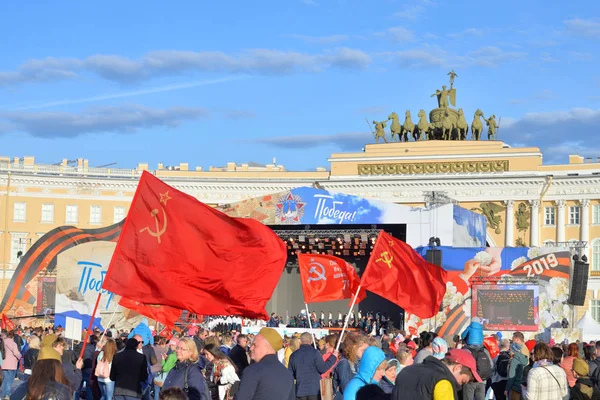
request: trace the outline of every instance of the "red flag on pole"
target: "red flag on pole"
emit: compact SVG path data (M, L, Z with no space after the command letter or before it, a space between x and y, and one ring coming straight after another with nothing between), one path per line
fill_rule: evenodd
M305 303L309 303L347 299L352 298L355 294L360 284L360 280L353 266L342 259L333 256L318 254L298 254L298 262ZM361 302L366 296L366 292L362 289L356 301Z
M265 307L273 292L283 271L287 255L286 245L270 228L253 219L232 218L200 202L193 197L175 189L148 172L143 172L104 281L103 288L114 293L147 305L164 305L204 315L238 315L250 318L268 319Z
M9 331L14 330L15 326L15 324L4 314L2 314L1 319L1 326L3 330Z
M361 280L362 287L397 304L408 312L422 318L430 318L438 313L446 289L447 273L443 268L425 261L412 247L400 240L394 238L381 230Z
M182 310L175 308L166 306L154 305L146 305L137 301L128 298L122 297L119 301L119 305L152 319L163 324L168 328L172 330L176 321L181 317Z

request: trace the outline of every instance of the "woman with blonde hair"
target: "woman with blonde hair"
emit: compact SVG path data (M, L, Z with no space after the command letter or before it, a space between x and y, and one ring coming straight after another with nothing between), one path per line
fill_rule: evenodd
M115 340L111 339L107 339L102 349L97 358L97 362L95 370L95 374L98 378L98 382L101 392L101 400L112 400L115 384L115 382L110 380L110 372L114 355L117 353L117 348Z
M290 340L288 347L285 348L284 357L284 365L287 369L289 365L289 360L291 356L291 354L297 350L300 346L300 339L297 337L291 337Z
M33 335L28 338L29 347L23 356L24 378L23 380L26 381L31 376L33 367L38 359L38 355L40 350L40 337Z
M198 363L199 355L195 342L190 338L183 338L178 343L176 348L177 362L173 368L169 372L164 382L162 389L163 390L173 387L177 387L183 390L187 395L190 400L210 400L211 397L200 366Z
M342 355L333 371L333 382L334 400L340 400L344 398L344 391L348 383L353 379L357 372L359 362L362 357L365 350L369 347L367 338L361 334L348 332L344 338L341 347Z

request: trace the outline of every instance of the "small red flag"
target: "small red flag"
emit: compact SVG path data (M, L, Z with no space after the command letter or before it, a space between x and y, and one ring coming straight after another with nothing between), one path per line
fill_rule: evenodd
M362 287L404 308L406 312L413 314L423 319L432 317L438 313L446 289L447 273L443 268L425 261L412 247L400 240L394 238L381 230L361 280Z
M165 325L171 329L174 327L175 323L181 316L182 310L172 307L157 305L147 305L131 299L123 297L121 297L118 304L130 310L150 318Z
M317 254L298 254L298 262L305 303L321 302L353 298L360 285L360 280L353 266L342 259L333 256ZM357 299L357 304L366 297L366 292L362 289Z
M1 327L3 330L10 331L14 330L15 326L15 324L4 314L2 314L1 319Z
M287 250L283 241L269 228L256 220L230 217L188 195L173 188L147 172L143 172L105 278L103 288L116 294L145 304L164 305L204 315L239 315L243 317L269 319L265 308L282 274L287 256Z

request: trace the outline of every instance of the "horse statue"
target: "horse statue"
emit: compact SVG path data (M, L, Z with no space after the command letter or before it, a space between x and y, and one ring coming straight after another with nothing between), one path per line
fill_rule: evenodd
M391 141L395 140L394 139L394 136L397 136L399 142L400 141L402 140L402 136L403 128L401 124L399 123L399 119L398 115L394 112L393 112L388 116L388 120L392 119L392 123L390 127L391 135Z
M473 121L471 125L472 139L475 140L480 140L482 132L483 132L483 125L480 119L480 117L481 117L485 118L483 112L479 109L478 108L474 114L474 118Z
M408 138L408 134L412 135L414 140L418 142L419 136L415 132L415 125L412 120L410 110L407 110L405 114L405 120L403 126L403 132L406 142Z
M432 139L431 134L432 136L432 128L431 124L427 120L427 115L425 111L421 109L418 114L419 120L417 125L415 126L413 134L416 140L424 140L428 138Z
M459 119L457 125L458 135L458 139L460 140L464 140L467 138L468 130L468 125L464 116L464 113L462 108L458 108Z
M447 110L444 114L444 118L441 121L440 126L442 134L442 139L445 140L451 140L453 131L454 131L455 125L451 118L450 119L450 115Z

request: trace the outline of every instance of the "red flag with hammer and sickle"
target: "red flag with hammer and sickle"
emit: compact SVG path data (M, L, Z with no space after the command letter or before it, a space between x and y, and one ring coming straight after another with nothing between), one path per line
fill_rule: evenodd
M332 256L319 254L298 254L298 262L305 303L321 302L353 298L357 291L360 285L360 279L353 266L340 258ZM357 299L357 303L363 300L366 296L366 292L362 289Z
M283 271L287 256L287 246L271 229L256 220L231 217L166 184L152 174L144 171L139 183L102 287L111 292L147 305L164 305L202 315L238 315L243 317L268 319L265 307L270 299Z
M177 320L181 317L182 311L181 309L160 305L146 305L137 301L128 298L122 297L119 301L119 305L137 313L148 317L156 321L165 325L168 329L173 329Z
M406 312L413 314L423 319L432 317L438 313L446 289L447 273L444 269L425 260L411 247L403 241L394 238L385 232L381 231L376 242L361 281L362 287L404 308Z

